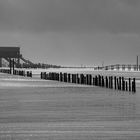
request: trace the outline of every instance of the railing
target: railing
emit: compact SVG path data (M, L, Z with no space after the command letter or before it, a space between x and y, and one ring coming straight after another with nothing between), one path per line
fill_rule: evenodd
M110 65L102 67L95 67L94 70L125 70L132 71L130 70L135 71L140 71L140 65L136 65L126 64L117 64L115 65Z

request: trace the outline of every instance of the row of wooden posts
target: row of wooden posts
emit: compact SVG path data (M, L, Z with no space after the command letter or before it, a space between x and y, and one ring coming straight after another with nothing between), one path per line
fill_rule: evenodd
M52 73L41 72L41 79L51 80L55 80L57 81L73 83L78 84L92 85L97 86L104 87L112 89L125 91L134 92L135 94L136 90L136 82L135 78L128 78L128 80L123 77L110 76L106 76L98 75L94 76L90 74L77 74L63 73L59 72L61 73L50 72Z
M9 69L0 69L0 72L3 73L11 74L16 75L23 76L32 77L32 71L26 71L26 72L22 70L14 70L13 72Z
M26 72L22 70L14 70L13 73L13 75L18 75L23 76L32 77L32 71L26 71Z

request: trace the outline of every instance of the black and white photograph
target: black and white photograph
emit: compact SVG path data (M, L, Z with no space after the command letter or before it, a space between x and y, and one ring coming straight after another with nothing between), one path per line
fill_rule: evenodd
M140 140L140 0L0 0L0 140Z

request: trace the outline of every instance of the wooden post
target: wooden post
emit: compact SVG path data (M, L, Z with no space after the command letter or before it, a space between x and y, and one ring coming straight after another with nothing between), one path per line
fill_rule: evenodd
M135 78L133 78L132 85L132 92L136 93L134 92L136 92L136 87Z
M44 72L44 79L49 80L50 80L49 77L49 73Z
M106 88L108 88L108 77L106 75Z
M126 91L128 91L128 82L126 80L125 84L126 84L125 88L126 86Z
M95 85L95 78L93 76L93 85Z
M104 77L102 75L102 87L104 87Z
M101 75L99 75L99 86L102 86L102 82Z
M48 75L48 80L51 80L51 76L49 72Z
M46 72L43 72L42 75L42 79L46 79Z
M113 76L111 76L111 89L113 89Z
M54 80L57 80L57 73L55 71L54 76Z
M67 73L64 73L64 82L67 82Z
M80 74L80 84L84 84L84 75L82 74Z
M59 73L57 73L57 81L59 81Z
M122 81L121 83L122 78L120 76L119 79L119 90L123 89L121 88L122 86L121 85Z
M72 74L72 83L74 83L74 74Z
M53 71L52 76L52 80L55 80L55 73Z
M77 75L77 84L80 84L80 78L78 74Z
M60 71L60 80L62 83L63 80L62 73Z
M86 76L84 74L84 84L86 84Z
M70 84L71 80L71 74L69 72L68 77L68 81Z
M32 79L32 71L30 71L30 76Z
M131 90L131 78L129 78L129 93Z
M41 79L43 79L43 78L42 74L43 75L42 71L40 75Z
M77 76L78 75L74 74L74 83L78 82L77 81Z
M122 77L122 90L125 91L125 84L124 77Z
M88 74L86 74L86 85L88 85Z
M110 81L111 85L111 90L113 87L113 77L111 75L110 77L111 83Z
M100 76L99 74L97 78L98 80L98 86L102 85L101 84Z
M114 85L116 91L116 75L114 78Z
M109 75L109 88L111 88L111 79Z
M121 89L120 88L119 82L119 78L117 78L117 90Z
M90 73L89 78L89 85L92 85L92 75Z
M99 77L95 76L95 86L98 86L98 78Z
M50 71L49 75L49 79L52 80L52 73Z

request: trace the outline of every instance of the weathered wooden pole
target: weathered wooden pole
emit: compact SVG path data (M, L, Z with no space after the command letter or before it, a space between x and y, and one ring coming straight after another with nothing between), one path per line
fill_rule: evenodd
M126 80L125 84L126 84L125 88L126 86L126 91L128 91L128 82Z
M114 78L114 87L116 91L116 75Z
M101 79L99 74L97 78L98 80L98 86L101 86Z
M30 71L30 76L32 79L32 71Z
M111 79L109 75L109 88L111 88Z
M74 74L74 83L77 83L77 74Z
M117 78L117 90L121 89L120 88L119 82L119 78Z
M71 80L71 74L69 72L68 77L68 81L70 84Z
M135 78L133 78L132 85L132 92L134 92L135 94L136 90L136 85Z
M122 89L124 92L125 88L125 84L124 77L122 77Z
M122 88L121 83L122 83L122 79L123 78L119 77L119 90L123 89Z
M99 77L95 76L95 86L98 86L98 78Z
M43 79L43 73L41 71L40 78Z
M49 80L51 80L49 78L49 74L45 72L44 75L44 79Z
M106 88L108 88L108 77L106 75Z
M89 78L89 85L92 85L92 75L90 73Z
M67 73L64 73L64 82L67 82Z
M93 77L93 82L92 82L94 86L95 84L95 77Z
M111 90L113 87L113 80L112 76L110 77L111 83Z
M74 83L74 74L72 74L72 83Z
M84 75L84 84L86 84L86 75Z
M102 75L102 87L104 87L104 77Z
M78 75L77 80L77 84L80 84L80 79Z
M84 81L83 74L80 74L80 84L84 84Z
M63 76L61 71L60 73L60 80L62 83L63 80Z
M88 85L88 74L86 74L85 78L86 76L86 85Z
M111 76L111 89L113 89L113 76Z
M59 73L56 73L56 80L59 81Z
M129 92L131 92L131 78L129 78Z
M79 74L76 74L77 79L76 83L79 84L80 84L80 81Z

